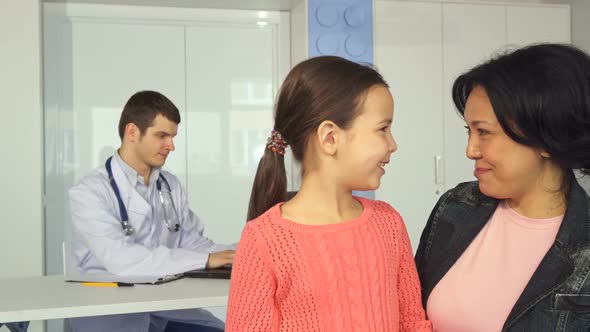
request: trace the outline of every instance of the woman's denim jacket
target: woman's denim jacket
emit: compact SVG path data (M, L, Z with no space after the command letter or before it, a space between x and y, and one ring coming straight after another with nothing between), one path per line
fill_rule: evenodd
M568 197L566 212L555 241L536 270L508 316L502 331L590 331L590 242L589 197L581 186L576 182L572 184ZM444 194L437 203L430 216L421 237L416 257L416 261L422 288L423 303L425 307L428 298L434 287L454 264L487 222L499 204L499 200L483 195L479 190L477 181L461 184ZM482 288L487 286L482 283Z

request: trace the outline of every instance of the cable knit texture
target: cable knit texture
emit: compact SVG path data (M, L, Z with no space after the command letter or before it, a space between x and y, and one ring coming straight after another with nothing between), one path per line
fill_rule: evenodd
M358 198L364 208L360 218L339 224L327 225L303 225L281 218L279 203L256 219L248 223L242 234L235 259L231 282L226 328L230 332L267 331L296 332L359 332L432 331L431 324L427 321L421 303L420 286L409 240L405 226L399 214L387 203Z

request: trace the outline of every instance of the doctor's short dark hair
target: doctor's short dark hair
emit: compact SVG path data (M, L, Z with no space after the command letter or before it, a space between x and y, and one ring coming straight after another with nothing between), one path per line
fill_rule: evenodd
M467 99L470 93L475 87L480 86L486 91L498 121L506 134L517 143L545 151L550 154L551 158L564 172L564 186L573 179L573 169L578 169L586 174L590 174L590 57L585 52L571 45L555 44L535 44L503 54L475 67L457 78L453 86L452 93L454 104L463 117Z
M120 118L118 129L121 140L123 140L125 128L129 123L135 124L139 129L143 136L146 131L152 124L157 115L161 115L174 123L179 124L181 120L179 110L167 97L160 93L155 91L146 90L140 91L131 96L125 105Z

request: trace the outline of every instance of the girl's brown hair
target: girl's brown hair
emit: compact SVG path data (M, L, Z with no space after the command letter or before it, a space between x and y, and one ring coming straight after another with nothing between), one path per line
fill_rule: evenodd
M276 103L274 129L279 132L288 144L295 159L301 163L310 135L315 132L321 123L328 120L333 122L341 128L347 129L359 113L360 106L369 89L376 85L388 86L384 79L374 68L356 63L336 56L322 56L305 60L294 67L287 76L281 87ZM247 218L249 220L254 219L276 204L287 199L287 181L284 160L285 156L266 148L258 166L251 193ZM303 174L306 169L303 164Z

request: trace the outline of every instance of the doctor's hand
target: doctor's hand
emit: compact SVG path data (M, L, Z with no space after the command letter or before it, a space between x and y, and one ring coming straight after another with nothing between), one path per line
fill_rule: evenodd
M219 268L225 265L233 263L235 254L235 250L226 250L222 251L209 254L209 257L206 265L206 269L210 269Z

